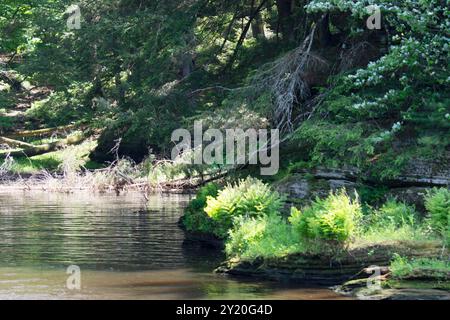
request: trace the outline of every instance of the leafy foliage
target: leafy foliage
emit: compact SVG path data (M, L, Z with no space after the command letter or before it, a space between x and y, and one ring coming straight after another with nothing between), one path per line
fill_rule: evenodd
M255 218L239 217L235 219L234 227L230 230L229 238L226 243L226 252L229 257L237 256L246 260L252 260L261 257L280 257L292 253L299 252L302 250L302 246L290 225L279 215L274 214L270 214Z
M377 209L372 210L364 216L357 199L353 200L343 191L336 193L331 193L327 198L317 199L310 205L299 210L293 207L288 223L278 212L253 218L242 216L235 218L233 226L226 241L226 252L229 257L237 257L244 260L253 260L260 258L280 257L290 254L306 252L318 252L322 254L334 254L346 247L364 245L368 243L382 243L388 241L429 241L434 239L427 230L427 225L420 223L413 208L402 203L390 200Z
M204 209L207 203L207 198L217 196L219 188L217 184L213 183L210 183L199 189L195 198L196 199L191 200L188 206L185 210L184 216L182 218L182 222L187 231L194 232L198 232L202 233L213 234L216 227L217 227L213 220L205 213Z
M270 188L259 180L250 178L233 185L229 185L219 192L216 186L208 186L200 191L198 197L189 206L184 222L189 222L188 230L212 233L226 239L226 256L250 261L260 258L279 258L286 255L310 251L325 253L335 253L345 247L363 245L367 243L382 243L388 241L436 241L428 229L428 224L421 222L413 206L391 199L377 208L367 208L365 215L357 199L350 198L344 190L334 193L323 199L318 198L309 205L300 210L293 207L288 222L280 213L281 206L279 194L272 198L268 196ZM448 189L436 189L427 196L427 209L435 214L439 222L442 213L448 214L447 203ZM204 212L214 212L214 220ZM255 202L267 203L263 206L255 206ZM258 187L254 191L252 185ZM203 215L198 214L204 209ZM274 202L274 207L268 204Z
M257 179L251 178L241 180L236 184L232 184L228 185L223 189L219 191L217 197L207 196L207 204L204 210L212 219L218 223L219 227L216 231L217 235L223 238L227 237L228 231L233 227L233 220L238 217L243 216L250 218L254 218L266 215L278 214L284 203L284 197L277 192L272 190L270 186Z
M414 207L407 205L407 204L390 199L379 208L377 209L370 209L368 214L363 217L362 226L363 231L360 237L360 240L373 243L381 242L389 240L410 241L418 240L419 241L428 239L429 237L428 231L425 225L421 224Z
M27 112L27 116L33 119L39 119L50 126L56 126L73 122L80 119L84 119L93 114L94 101L87 99L86 100L87 94L91 88L91 83L75 83L65 92L58 92L54 93L47 98L43 100L35 102ZM96 111L100 113L100 109Z
M415 225L417 218L417 214L414 208L404 203L400 202L400 203L392 199L390 199L377 210L372 214L372 226L378 226L382 228L389 226L396 228L406 225Z
M390 269L394 278L399 279L425 273L430 277L431 276L437 279L448 280L448 276L450 271L450 264L449 260L435 259L423 258L409 259L396 254L390 265Z
M341 23L335 25L339 33L347 36L341 43L343 48L340 65L355 62L354 67L344 69L331 79L330 87L324 90L319 112L306 123L300 126L293 138L293 142L308 150L312 161L317 164L324 164L337 166L350 163L372 174L373 178L384 179L398 175L412 157L432 158L444 154L450 140L449 131L450 97L447 88L449 83L448 64L449 53L448 34L450 29L448 8L439 0L416 1L368 0L353 1L347 0L312 0L307 6L308 12L329 14L338 17L346 16L345 20L335 19ZM386 33L376 45L370 38L376 36L372 31L365 29L365 20L369 15L365 8L370 5L378 6L381 11L383 27ZM367 64L358 65L354 55L357 49L366 48L365 54L376 52Z
M385 0L330 0L292 1L241 0L232 2L196 0L142 1L135 0L79 1L82 15L81 30L67 30L65 9L72 3L68 0L4 0L0 5L0 54L2 71L11 68L17 69L19 82L25 79L38 86L47 86L53 94L37 102L25 113L32 126L54 126L77 122L103 129L93 157L104 162L115 155L109 151L120 141L118 153L140 161L151 155L140 167L150 167L147 175L152 182L207 173L210 168L181 166L157 160L168 158L172 145L170 139L173 129L191 127L193 120L204 120L210 126L222 128L256 128L279 127L290 134L283 137L282 159L289 174L298 166L312 167L322 165L329 167L355 166L374 180L383 180L400 174L410 159L446 157L450 146L449 44L450 14L445 3L439 0L407 1ZM343 192L315 201L308 207L298 210L293 207L289 225L280 214L285 198L259 180L248 178L220 189L213 183L202 188L186 210L183 220L187 230L213 234L228 239L227 252L248 257L280 255L302 249L314 242L340 247L350 244L355 238L376 240L424 238L428 236L412 207L392 200L362 218L360 204ZM449 197L447 189L435 190L427 196L426 203L432 229L449 239ZM383 20L383 29L375 31L365 28L368 5L379 5ZM2 77L0 102L1 108L9 108L20 91ZM16 126L9 117L0 116L0 128L2 132ZM379 200L384 189L367 191L363 198ZM56 166L52 161L44 161L42 166Z
M339 246L347 244L356 234L359 220L362 215L361 209L358 200L351 200L344 190L335 194L331 193L326 199L316 199L310 206L300 210L293 208L289 220L293 226L300 238L312 242L325 242L331 245L335 244Z
M47 100L36 103L29 116L48 125L65 124L74 121L94 122L96 126L104 128L94 157L99 161L110 160L110 152L115 140L122 139L118 154L140 161L151 151L159 157L168 157L171 147L170 134L175 128L190 127L195 119L207 120L218 127L261 127L276 126L280 117L287 116L275 106L285 105L290 117L286 126L296 132L285 141L302 152L301 159L313 165L355 165L377 178L386 178L398 175L411 157L427 157L442 156L448 148L449 134L448 54L449 11L440 0L409 1L375 0L292 1L241 0L228 4L218 1L140 1L134 0L78 1L81 11L81 30L67 30L65 11L71 2L67 0L26 1L6 0L0 4L0 54L20 58L17 68L23 76L34 84L49 86L55 91ZM368 15L365 8L369 4L379 5L383 19L383 30L375 31L365 29L365 21ZM325 46L318 29L307 55L300 45L311 32L314 25L332 32ZM324 25L321 16L330 16Z
M436 188L427 194L425 201L425 206L429 213L431 225L449 244L450 242L450 193L449 189L443 188L438 189Z

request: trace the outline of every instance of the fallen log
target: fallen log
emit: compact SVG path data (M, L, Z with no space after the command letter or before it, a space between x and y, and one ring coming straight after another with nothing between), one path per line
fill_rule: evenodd
M0 136L0 143L6 144L11 147L30 148L35 147L34 145L21 141L8 138Z
M54 142L47 144L35 146L20 150L8 152L6 151L0 154L0 159L8 156L15 157L22 157L24 156L31 157L44 154L55 151L60 148L70 145L78 144L78 143L82 142L85 138L83 134L76 134L71 136L70 136L65 139Z
M65 126L61 126L57 127L49 128L34 130L26 130L8 134L8 138L17 138L34 137L39 136L50 135L56 132L74 129L77 126L73 125L69 125Z

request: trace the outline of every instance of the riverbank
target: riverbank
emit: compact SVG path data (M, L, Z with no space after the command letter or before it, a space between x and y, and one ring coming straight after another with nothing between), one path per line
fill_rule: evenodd
M15 191L40 191L61 192L65 193L69 192L88 191L103 193L108 192L118 193L138 191L146 194L159 193L185 193L190 194L195 193L197 189L212 180L220 179L224 175L211 175L181 178L180 179L156 181L152 179L147 173L137 166L125 159L115 161L105 168L90 170L85 168L78 170L42 170L32 173L19 173L6 170L0 173L0 191L8 192Z
M253 178L249 178L224 186L208 185L201 189L186 209L181 222L194 241L214 245L219 241L228 257L214 272L232 277L261 279L287 283L293 283L348 287L349 283L363 284L375 277L383 283L383 288L391 292L377 297L381 299L394 297L394 289L402 290L413 281L422 280L424 289L449 291L450 275L450 257L447 244L448 240L447 227L450 201L450 191L445 188L434 188L424 194L422 204L426 212L417 212L414 206L391 198L385 202L374 206L362 202L355 189L354 194L348 194L342 189L338 191L329 191L328 196L319 197L300 207L290 206L290 212L286 207L284 195L273 190L271 186ZM340 289L340 292L355 297L367 298L367 289L356 290ZM410 299L419 298L416 292ZM406 297L405 291L398 296ZM436 287L435 282L441 283Z
M295 254L277 258L258 258L252 261L241 260L237 258L228 259L215 269L213 273L226 276L232 279L253 279L257 281L273 281L277 283L285 283L307 286L328 287L340 295L360 300L450 300L450 269L434 270L429 268L411 269L409 274L400 278L393 275L391 262L396 255L400 255L409 259L433 259L440 256L450 257L448 249L442 247L438 241L420 242L404 242L373 244L358 248L354 248L335 256L327 256L323 254ZM223 250L225 244L213 236L186 233L186 241L191 245L195 243L203 248L212 248L216 250Z
M42 191L56 193L71 193L82 192L124 194L130 192L139 192L146 200L152 193L192 193L201 186L197 199L188 206L193 214L187 221L181 218L178 224L185 232L186 250L197 250L189 244L200 244L201 248L213 249L217 252L226 251L228 258L216 268L215 273L233 278L324 287L335 286L336 293L358 299L431 298L446 299L449 288L435 285L434 277L423 280L420 288L416 288L411 279L402 279L395 288L392 281L386 277L382 278L383 287L381 292L368 292L366 286L368 274L363 271L372 266L378 266L383 270L389 270L390 262L396 254L409 258L432 258L448 256L448 249L443 250L442 242L423 233L422 226L426 213L419 213L411 206L396 200L374 208L366 207L371 218L365 222L378 224L376 231L368 238L335 251L336 241L322 243L322 249L314 252L303 246L300 234L295 235L288 221L289 213L287 208L314 203L311 199L314 195L325 199L332 192L339 192L340 188L347 188L351 197L336 198L329 210L358 211L362 214L362 203L351 198L359 199L357 192L361 189L350 174L337 170L331 171L322 169L315 171L313 178L304 172L299 172L289 178L264 186L260 180L248 178L247 183L239 182L232 183L223 199L219 201L218 194L227 188L222 179L226 174L156 182L143 173L142 168L126 159L120 159L105 168L90 170L73 170L43 171L33 174L4 174L0 192L25 192ZM232 228L232 218L240 211L244 217L259 210L261 215L256 214L249 220L240 220L240 224ZM203 212L207 209L219 213L218 217L230 216L229 220L221 220L220 224L215 223ZM423 186L420 190L421 197L415 197L418 207L425 209L424 198L432 188ZM222 238L231 231L220 227L223 223L235 233L235 242L230 250L230 240ZM207 206L211 198L215 198L215 204ZM266 219L267 215L280 216L274 219ZM195 232L196 227L210 232ZM383 227L390 230L388 234L382 233ZM210 182L217 179L219 185ZM438 281L448 283L449 279ZM214 228L220 231L216 235ZM267 231L270 237L265 239ZM318 208L323 205L317 202ZM285 198L289 205L284 204Z
M389 274L373 278L365 278L357 280L352 280L340 285L333 287L334 291L341 295L361 300L450 300L450 289L448 285L449 278L443 281L434 277L425 277L422 279L410 279L399 281L390 278ZM379 281L379 283L375 283L374 280Z
M420 243L409 242L373 245L362 248L355 248L338 257L329 257L319 254L301 254L289 255L285 257L268 259L260 258L253 261L242 261L238 259L229 259L223 262L214 272L220 275L225 275L231 278L242 279L269 280L277 282L304 285L312 285L320 287L328 287L340 295L360 300L450 300L450 269L434 270L429 268L419 269L412 269L408 275L400 278L393 275L393 271L390 265L394 256L399 254L410 259L432 259L441 255L449 256L448 250L444 251L438 242ZM200 242L205 245L204 237Z
M400 281L389 277L389 265L395 255L400 255L407 258L433 258L441 256L449 256L448 250L437 240L427 240L423 241L395 241L376 243L369 241L351 245L348 249L333 253L329 252L303 252L270 257L258 257L253 259L234 257L228 258L215 269L216 275L225 275L231 279L247 281L273 281L277 283L289 283L293 285L326 288L332 287L338 294L348 297L359 299L447 299L450 291L448 284L450 278L433 278L432 272L428 274L426 278L405 278ZM184 231L183 245L186 251L195 251L199 248L206 248L212 252L221 253L226 247L226 241L214 235L187 231L181 218L177 223ZM21 190L28 194L41 191L51 191L49 194L84 193L87 189L45 189L44 185L34 188L24 189L25 185L18 189L0 185L0 193L5 192L9 194L20 195L17 191ZM369 266L379 266L381 273L382 289L374 292L367 290L367 281L373 274L366 271ZM141 199L148 199L150 190L136 190L124 188L118 194L133 193L137 191L141 195ZM115 189L108 189L101 193L115 193ZM172 190L176 193L185 193L189 190ZM22 183L30 183L25 178ZM164 193L172 193L165 188ZM416 285L419 279L421 285ZM62 177L60 182L65 181Z
M422 270L411 270L410 274L400 279L392 275L391 261L397 253L410 259L418 258L425 259L432 259L441 255L448 256L448 249L444 252L438 242L417 244L419 243L405 243L370 245L364 248L353 249L338 257L328 257L318 254L302 254L290 255L282 258L264 259L257 259L253 261L241 261L237 259L229 259L216 269L216 273L228 275L234 277L249 277L259 279L268 279L285 283L292 283L313 284L323 286L329 286L339 294L361 300L450 300L450 271L443 270L437 271L428 269Z
M275 258L258 258L252 261L235 258L229 259L216 269L217 273L239 276L247 276L287 282L294 282L311 283L321 285L338 285L354 279L362 279L367 277L363 270L371 266L377 266L384 268L389 265L395 253L410 258L431 258L436 257L443 253L441 244L436 241L422 242L405 241L375 244L352 248L332 256L322 253L298 253ZM448 251L444 252L448 256Z

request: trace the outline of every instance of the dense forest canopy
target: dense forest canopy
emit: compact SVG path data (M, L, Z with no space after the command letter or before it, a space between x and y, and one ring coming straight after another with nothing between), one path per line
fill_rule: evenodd
M91 157L99 161L109 160L113 155L109 152L120 138L119 154L140 161L152 154L155 158L168 158L172 147L171 132L178 128L191 128L194 120L202 120L206 126L217 128L280 128L282 136L283 168L323 165L332 166L353 165L379 178L395 176L411 157L430 158L447 157L450 143L449 43L450 35L450 11L446 0L331 0L244 0L238 1L190 0L165 1L141 0L77 1L80 11L80 28L68 28L68 19L73 18L67 9L75 3L65 0L3 0L0 6L0 53L2 57L0 109L14 106L14 90L20 90L23 83L49 88L52 92L43 99L35 102L27 112L29 129L75 123L101 129L98 145ZM368 28L367 20L379 9L381 28ZM376 11L367 8L375 5Z

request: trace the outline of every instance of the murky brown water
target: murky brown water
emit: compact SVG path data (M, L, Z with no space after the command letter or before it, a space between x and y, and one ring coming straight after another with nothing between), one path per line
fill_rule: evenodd
M177 195L163 196L153 195L148 202L140 194L130 194L118 197L111 195L96 196L87 194L54 194L41 192L29 194L19 192L0 194L0 299L270 299L341 299L327 288L311 288L268 282L238 280L216 275L211 272L223 258L220 252L183 246L184 233L176 224L189 197ZM81 290L69 290L66 285L67 277L66 270L69 265L78 265L81 271Z

